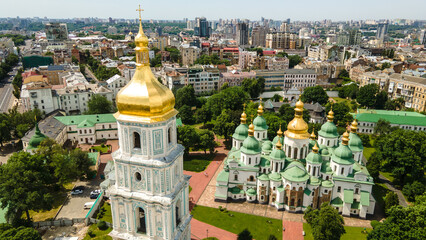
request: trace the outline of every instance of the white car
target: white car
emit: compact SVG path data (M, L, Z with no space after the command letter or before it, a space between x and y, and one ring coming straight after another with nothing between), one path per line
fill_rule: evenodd
M81 189L75 189L71 191L71 195L78 195L83 193L84 191Z

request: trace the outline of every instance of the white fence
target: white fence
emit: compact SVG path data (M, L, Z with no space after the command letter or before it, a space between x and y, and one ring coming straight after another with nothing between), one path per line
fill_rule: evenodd
M71 226L76 223L83 223L85 222L85 218L76 218L72 219L61 219L57 220L49 221L33 222L33 226L36 228L48 226L53 226L60 227L67 226Z

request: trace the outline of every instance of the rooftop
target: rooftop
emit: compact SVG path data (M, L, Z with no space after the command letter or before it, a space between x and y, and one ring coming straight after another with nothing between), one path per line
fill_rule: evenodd
M59 116L54 118L59 121L63 124L68 126L69 125L78 125L86 121L86 122L99 123L115 123L116 121L115 117L111 114L97 114L93 115L83 115L63 116Z

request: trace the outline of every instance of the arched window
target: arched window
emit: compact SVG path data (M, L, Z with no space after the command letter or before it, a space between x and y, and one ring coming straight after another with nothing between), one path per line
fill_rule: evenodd
M249 181L254 181L254 176L250 176L249 179Z
M180 209L181 202L179 199L176 203L175 209L176 223L176 227L179 226L180 222L181 222L181 218Z
M344 173L344 168L342 166L341 171L341 175L345 174Z
M138 209L139 215L138 214L139 218L137 232L140 233L141 233L145 234L146 232L146 228L145 213L143 209L139 207Z
M134 144L133 148L141 148L141 144L140 137L139 133L135 132L133 134L133 144L134 142L133 146Z
M172 138L171 133L171 129L169 126L168 131L168 143L171 143L172 139L170 138Z
M298 150L297 148L294 148L294 154L293 158L296 159L297 158Z
M302 206L301 201L301 199L298 199L298 203L297 206Z
M238 175L236 173L234 176L234 180L237 181L238 181Z
M293 199L291 199L290 204L290 206L294 206L295 200Z

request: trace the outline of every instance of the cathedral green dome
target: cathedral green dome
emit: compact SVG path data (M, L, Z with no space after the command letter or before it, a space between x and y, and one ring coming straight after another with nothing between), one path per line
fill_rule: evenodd
M292 161L294 162L290 163L286 169L282 174L283 178L289 181L294 182L303 182L308 180L309 178L309 176L306 171L302 163L301 163L297 161Z
M258 140L253 136L249 136L243 141L243 145L241 148L241 152L245 153L246 154L257 154L261 152L260 144Z
M39 146L42 141L48 138L48 137L41 133L41 131L39 129L38 124L36 124L36 128L35 133L30 139L29 144L27 148L28 150L35 149Z
M318 135L327 138L336 138L339 136L338 134L336 125L332 122L330 122L328 121L322 125L321 129L318 133Z
M281 149L275 148L270 154L270 158L277 160L284 160L286 156L284 151Z
M363 145L362 141L359 136L355 133L350 133L349 136L349 143L348 145L350 149L354 152L359 152L363 151Z
M322 164L321 168L321 172L323 173L330 174L332 173L332 170L330 166L330 162L328 161L324 161Z
M272 146L273 146L271 141L268 140L266 141L262 144L262 152L271 152L272 150Z
M315 140L310 139L309 142L309 148L312 149L315 144L317 144L319 143Z
M278 142L278 138L282 144L283 142L284 144L284 137L280 136L276 135L278 136L275 136L272 142L274 145Z
M321 164L322 162L322 158L320 154L318 153L311 152L307 155L306 160L306 161L312 164Z
M246 191L247 195L251 196L255 196L256 194L256 190L252 189L254 188L250 188Z
M352 152L348 146L349 136L350 135L346 132L343 134L342 141L339 146L334 151L331 157L332 161L333 161L338 164L347 165L353 164L354 163L353 159Z
M255 128L253 129L256 131L260 131L267 130L268 128L265 118L261 115L259 115L254 119L253 123Z
M245 124L240 124L235 130L235 131L232 137L235 139L242 141L247 138L248 134L248 126Z

